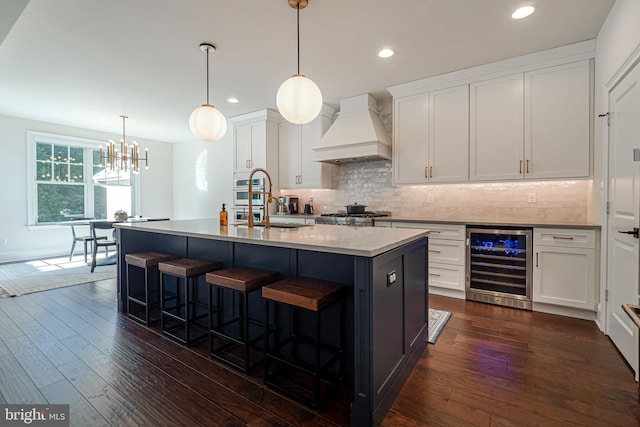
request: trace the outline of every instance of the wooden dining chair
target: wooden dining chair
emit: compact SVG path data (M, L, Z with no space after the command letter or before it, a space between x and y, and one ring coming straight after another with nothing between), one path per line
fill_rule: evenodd
M99 247L104 247L108 258L108 248L112 246L116 248L117 242L115 238L114 221L92 221L90 224L90 228L93 245L91 271L93 273L96 266L96 258ZM108 235L102 235L95 230L112 230Z

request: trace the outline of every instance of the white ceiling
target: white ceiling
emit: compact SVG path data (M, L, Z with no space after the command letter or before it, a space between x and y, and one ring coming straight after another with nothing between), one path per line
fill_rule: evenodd
M275 95L280 83L296 71L296 13L285 0L1 0L0 13L0 114L63 124L119 134L121 130L120 114L128 114L127 135L169 142L193 140L187 121L192 110L205 102L205 55L198 47L202 41L214 43L219 50L210 55L211 101L228 117L265 108L275 108ZM389 86L572 43L595 38L615 0L535 0L539 10L526 20L514 21L509 15L523 0L309 0L309 6L300 12L301 72L318 84L327 103L337 108L340 99L365 93L386 97ZM384 61L375 55L384 46L395 49L396 55ZM232 95L241 101L235 105L225 102Z

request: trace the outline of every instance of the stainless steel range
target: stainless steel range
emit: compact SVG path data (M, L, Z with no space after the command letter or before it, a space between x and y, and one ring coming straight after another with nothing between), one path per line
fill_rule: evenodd
M344 225L351 226L361 226L370 227L374 226L374 219L378 218L391 216L389 212L367 212L354 214L350 214L345 212L336 212L338 213L323 214L319 217L316 218L315 223L318 224Z

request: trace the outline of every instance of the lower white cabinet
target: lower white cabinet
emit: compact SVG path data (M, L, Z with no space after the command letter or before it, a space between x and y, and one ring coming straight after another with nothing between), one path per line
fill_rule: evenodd
M428 250L429 280L429 293L464 299L465 295L465 276L466 272L465 265L465 250L466 226L462 224L430 223L393 221L390 225L394 228L414 228L430 230Z
M573 308L591 311L596 311L598 298L597 279L599 274L598 261L596 257L596 244L598 237L595 230L534 228L533 253L533 302Z

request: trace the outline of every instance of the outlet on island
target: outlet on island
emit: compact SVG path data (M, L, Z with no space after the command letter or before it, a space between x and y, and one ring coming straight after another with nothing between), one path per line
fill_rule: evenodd
M434 196L432 194L428 194L427 197L427 203L432 204L430 203L434 203Z
M0 246L6 246L8 243L8 239L5 237L1 238L0 239Z
M528 202L531 203L536 203L536 193L529 193L528 196Z

